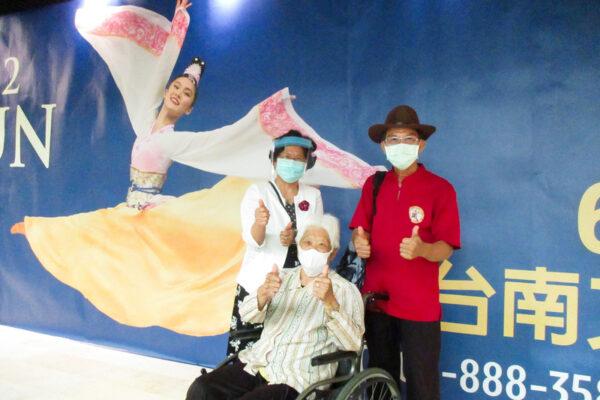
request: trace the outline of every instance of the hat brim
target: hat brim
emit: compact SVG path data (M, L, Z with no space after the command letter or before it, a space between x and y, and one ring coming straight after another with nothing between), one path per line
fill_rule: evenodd
M381 143L387 130L391 128L405 128L412 129L418 132L423 139L426 140L436 131L436 127L430 125L422 124L375 124L370 127L368 131L369 137L376 143Z

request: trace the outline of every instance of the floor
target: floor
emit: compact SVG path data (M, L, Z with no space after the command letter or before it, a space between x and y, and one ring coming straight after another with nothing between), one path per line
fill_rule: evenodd
M36 399L53 400L124 399L131 400L184 399L187 388L199 374L199 366L178 363L142 356L104 347L0 325L0 399L5 400L23 400Z

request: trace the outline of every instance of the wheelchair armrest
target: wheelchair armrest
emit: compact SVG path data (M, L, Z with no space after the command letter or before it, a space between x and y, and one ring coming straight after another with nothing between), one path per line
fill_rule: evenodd
M262 327L260 328L242 329L238 330L234 330L230 331L230 338L235 339L243 340L252 339L259 339L262 331Z
M346 351L340 350L332 353L328 353L318 356L311 358L311 365L314 366L323 365L331 363L340 361L346 359L351 359L349 360L356 359L359 355L353 351Z

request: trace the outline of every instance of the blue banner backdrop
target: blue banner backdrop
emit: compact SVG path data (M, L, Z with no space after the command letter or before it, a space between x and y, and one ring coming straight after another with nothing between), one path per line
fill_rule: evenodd
M443 340L442 389L444 399L497 397L515 399L600 399L600 222L600 9L595 2L361 1L304 2L211 0L194 2L189 30L174 71L182 71L194 54L208 61L194 112L177 126L181 130L204 131L232 123L263 99L286 85L296 97L295 109L321 136L375 166L386 162L381 150L365 134L371 124L383 121L388 110L398 104L411 104L423 120L438 127L422 158L428 168L450 180L457 190L461 215L463 249L442 265ZM60 282L40 264L23 235L10 235L11 226L27 216L62 216L114 206L124 201L128 184L131 147L135 137L119 91L105 63L75 29L74 16L81 2L75 1L0 18L0 323L114 346L160 357L213 366L224 356L226 335L194 337L159 327L137 328L118 323L95 308L79 291ZM174 164L163 191L177 196L214 185L223 177ZM348 223L360 191L322 187L325 209ZM121 1L155 11L171 19L175 5L168 1Z

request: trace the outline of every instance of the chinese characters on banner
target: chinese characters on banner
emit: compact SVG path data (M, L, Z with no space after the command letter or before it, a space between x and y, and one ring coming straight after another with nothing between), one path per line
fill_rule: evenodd
M504 307L503 312L505 337L515 337L516 325L532 325L535 340L546 341L550 331L550 342L554 345L565 346L574 345L578 341L579 294L580 274L555 271L549 271L547 267L537 267L533 270L525 269L505 269L504 296ZM448 332L486 336L488 332L488 312L490 298L496 294L496 290L474 266L469 267L466 272L469 279L461 280L451 280L446 278L453 264L446 260L440 265L440 303L450 306L469 307L474 314L471 323L442 321L442 330ZM600 209L595 208L600 196L600 183L593 185L584 193L579 207L578 224L581 241L589 251L600 254L600 242L595 233L596 226L600 219ZM600 350L600 336L586 338L592 350ZM593 290L600 290L600 278L591 277L589 287ZM459 294L449 294L448 291L473 292L477 295Z

